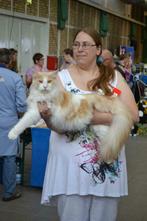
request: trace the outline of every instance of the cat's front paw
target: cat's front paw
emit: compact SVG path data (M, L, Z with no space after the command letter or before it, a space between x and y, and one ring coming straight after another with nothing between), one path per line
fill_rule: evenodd
M10 129L10 132L8 134L8 138L11 140L15 140L18 136L15 132L13 128L11 131Z

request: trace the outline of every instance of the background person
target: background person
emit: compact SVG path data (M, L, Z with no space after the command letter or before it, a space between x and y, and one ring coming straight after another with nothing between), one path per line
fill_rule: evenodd
M45 58L44 58L43 54L39 53L36 53L34 54L32 60L33 58L34 65L32 67L28 68L25 75L25 79L27 88L29 88L32 82L32 77L33 73L42 72L48 72L48 69L44 66L44 62Z
M121 67L123 67L123 70L125 74L125 78L127 82L130 86L131 89L132 85L132 82L131 82L133 74L132 76L132 59L130 54L123 54L125 55L121 55L120 58Z
M119 62L115 62L114 59L113 55L110 50L106 49L103 49L102 51L101 58L102 56L102 61L104 65L114 69L120 72L122 76L126 79L125 72L122 64L120 63L122 62L117 61Z
M111 53L112 52L107 49L103 49L102 52L101 56L103 59L103 64L106 66L110 66L108 67L115 68L116 66L116 65L114 61L113 54Z
M3 185L3 201L8 201L16 199L22 195L18 192L16 192L16 157L18 150L18 140L8 140L8 133L13 126L17 123L18 119L18 113L26 112L26 93L24 85L22 80L20 76L14 72L8 69L9 63L10 61L9 50L1 47L0 52L0 179Z
M42 204L51 203L53 199L58 201L57 202L58 213L61 221L116 221L118 202L120 197L128 194L127 183L127 177L125 151L124 147L117 159L112 163L108 164L100 160L99 150L100 150L99 140L88 125L85 129L74 134L75 138L73 141L69 142L68 138L71 133L59 134L54 131L51 132L49 156L47 163L42 196ZM79 31L76 35L73 42L73 51L76 64L68 67L70 68L59 71L57 79L61 84L64 89L72 93L79 94L87 94L95 92L100 89L108 96L114 95L110 86L119 88L122 91L118 98L130 109L134 121L138 121L138 110L132 93L130 89L119 73L114 71L114 69L106 67L103 64L97 65L96 59L101 53L102 47L101 38L95 29L86 28ZM106 113L98 112L94 110L91 124L100 124L109 125L112 121L112 117L111 113ZM41 115L46 122L48 126L52 128L49 118L51 114L45 103L38 105Z
M9 66L7 66L11 69L10 70L17 72L18 72L17 61L17 57L18 53L16 49L12 48L10 48L9 51L10 55L10 59Z
M70 66L68 65L75 64L75 61L73 57L73 50L69 48L65 48L67 49L64 49L63 54L63 62L60 68L61 69L59 70L66 69Z

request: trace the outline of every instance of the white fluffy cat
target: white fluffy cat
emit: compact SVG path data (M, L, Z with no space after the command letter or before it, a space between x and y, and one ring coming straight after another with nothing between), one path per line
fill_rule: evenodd
M28 110L20 120L10 131L8 135L9 139L15 139L19 135L27 128L36 123L41 119L37 106L37 101L46 101L52 113L51 121L54 126L62 131L77 131L81 130L87 126L91 122L92 116L93 108L101 112L111 112L113 116L112 122L110 126L100 125L92 125L92 126L100 140L101 148L100 148L102 160L110 162L117 158L122 146L125 142L128 137L130 130L132 126L133 122L131 115L127 107L116 97L110 97L102 95L97 94L77 95L63 90L59 85L58 81L56 80L56 76L55 72L44 73L40 72L33 76L33 82L30 89L30 93L27 100L28 106Z

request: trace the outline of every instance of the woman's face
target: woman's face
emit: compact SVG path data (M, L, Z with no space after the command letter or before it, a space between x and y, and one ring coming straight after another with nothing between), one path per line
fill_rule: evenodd
M64 59L65 62L70 63L72 60L72 58L70 54L68 54L64 53L63 55Z
M96 63L96 58L100 53L101 49L97 47L92 37L84 32L79 32L76 37L73 44L73 49L74 57L77 63L77 64L82 65L88 66L93 63Z
M45 59L43 57L38 60L36 60L36 64L41 67L45 66L44 65L44 61Z

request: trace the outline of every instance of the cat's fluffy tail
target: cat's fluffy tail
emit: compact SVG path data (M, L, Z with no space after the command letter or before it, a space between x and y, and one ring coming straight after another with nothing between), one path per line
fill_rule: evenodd
M104 107L105 111L110 112L112 113L112 122L110 126L106 126L107 128L107 132L101 136L100 132L100 128L99 127L97 133L99 133L98 136L100 137L101 145L101 151L100 149L102 160L103 160L107 162L111 162L115 160L118 156L123 145L126 141L129 135L131 128L133 124L133 120L130 112L128 108L121 103L117 98L111 99L107 98L105 101ZM101 105L101 112L103 108Z
M101 151L102 159L107 162L111 162L117 158L121 150L121 149L128 138L131 128L133 123L131 118L128 113L128 115L114 115L113 117L113 121L111 125L108 129L108 133L107 134L101 142Z

